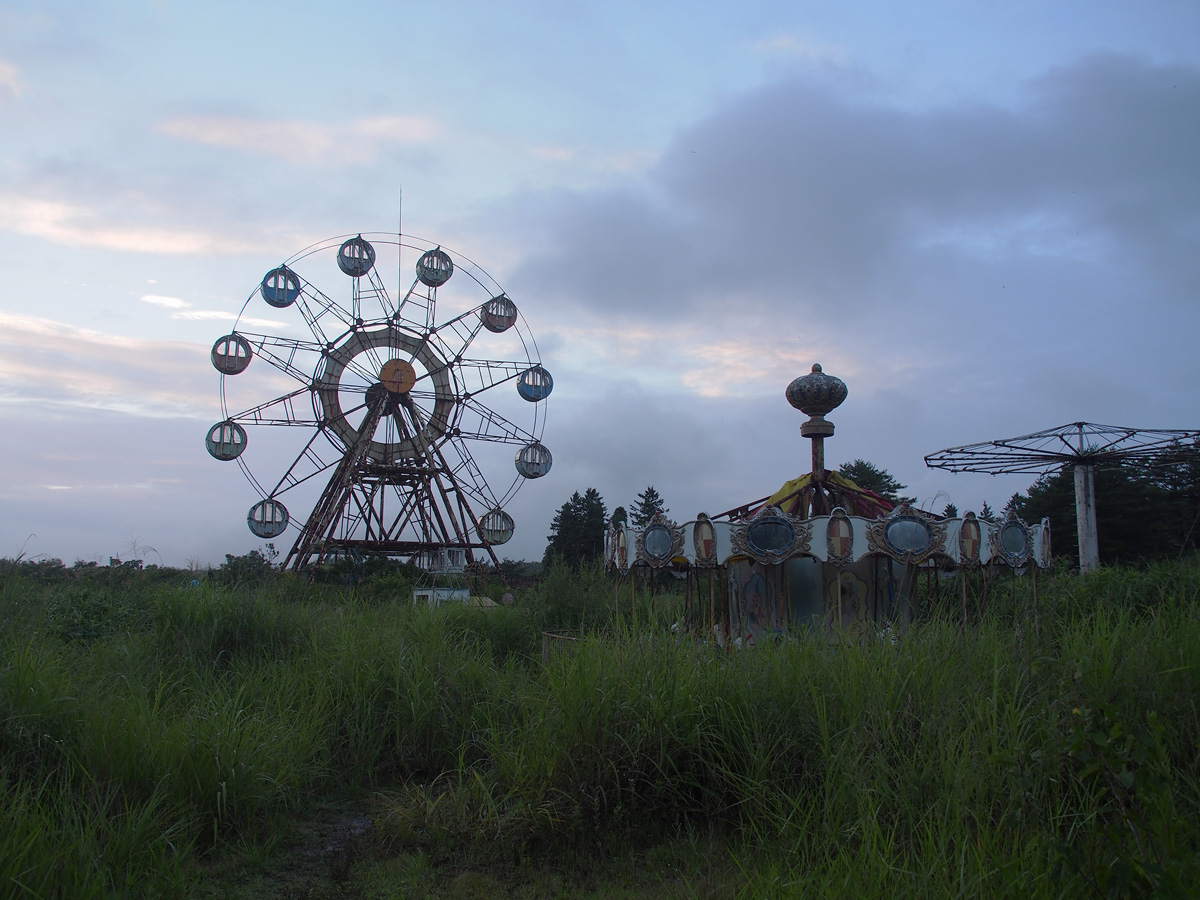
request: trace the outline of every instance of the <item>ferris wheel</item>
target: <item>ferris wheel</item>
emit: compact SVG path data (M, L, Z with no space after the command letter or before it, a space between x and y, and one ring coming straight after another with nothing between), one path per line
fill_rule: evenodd
M329 239L307 248L267 273L245 302L232 332L216 340L210 357L220 376L221 421L209 428L205 447L215 459L236 462L260 497L247 514L248 528L260 538L277 538L291 528L299 532L283 566L299 569L321 564L332 554L375 552L404 557L429 570L453 570L474 561L479 550L498 565L493 547L510 540L516 525L505 507L525 480L541 477L551 469L552 453L540 442L553 378L540 362L536 344L515 304L488 274L464 256L409 235L361 234ZM518 447L507 468L490 472L498 491L484 478L505 444ZM399 290L389 293L381 271L400 273ZM402 266L406 253L417 261L407 289ZM301 523L293 513L312 502L310 514ZM251 461L258 471L282 472L273 479L252 472Z

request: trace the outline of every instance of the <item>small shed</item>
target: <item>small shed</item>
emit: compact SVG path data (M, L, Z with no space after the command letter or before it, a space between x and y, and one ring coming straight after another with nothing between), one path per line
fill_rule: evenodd
M471 597L469 589L462 587L421 587L413 589L413 597L414 603L422 602L435 607L445 603L456 603L469 604Z

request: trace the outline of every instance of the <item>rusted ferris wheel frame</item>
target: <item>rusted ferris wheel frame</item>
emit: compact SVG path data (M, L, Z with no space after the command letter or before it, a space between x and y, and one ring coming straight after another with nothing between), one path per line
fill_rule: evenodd
M268 272L247 300L232 332L218 339L210 356L221 377L222 420L209 429L205 447L218 460L236 462L262 499L251 507L246 522L255 536L273 538L299 526L299 535L284 564L299 569L321 564L330 554L371 552L410 557L431 570L461 557L469 564L479 550L498 566L494 547L510 539L515 522L503 508L523 481L545 475L552 456L541 442L545 402L554 384L517 307L495 281L470 259L426 240L402 234L343 235L312 245ZM243 456L251 432L265 425L299 430L301 440L272 464L290 461L277 481L256 479ZM507 490L492 491L471 449L498 443L518 446L512 483ZM230 404L226 388L264 367L286 391L250 406ZM250 304L264 303L278 313L287 311L305 338L243 331L244 324L273 325L248 316ZM306 521L296 522L282 501L294 487L329 479ZM510 392L524 412L524 424L500 412L494 400ZM380 249L396 260L399 285L389 287L377 263ZM327 295L310 279L314 270L350 279ZM481 342L505 334L510 358L496 358ZM450 293L451 315L438 316L438 292L458 272ZM405 249L419 254L410 287L400 264Z

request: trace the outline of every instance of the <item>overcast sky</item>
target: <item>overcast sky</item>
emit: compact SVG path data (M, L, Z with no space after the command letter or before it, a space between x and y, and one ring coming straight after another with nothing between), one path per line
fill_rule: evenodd
M850 387L825 450L830 467L861 457L890 470L927 509L999 507L1030 478L957 475L925 468L922 456L947 447L1028 433L1077 421L1150 428L1200 428L1200 5L1191 0L984 2L523 2L360 3L0 2L0 554L103 560L148 545L147 561L212 563L262 545L244 526L255 493L236 468L207 456L203 434L219 417L219 378L207 357L266 271L313 242L344 233L396 231L402 188L404 231L442 243L476 260L516 301L556 382L543 439L555 455L551 474L525 485L510 506L518 531L501 556L540 559L553 512L576 490L597 487L611 511L652 483L680 521L760 498L809 468L809 447L783 389L817 362ZM303 337L262 303L260 330ZM288 460L254 461L261 479L279 478ZM486 477L507 486L511 463Z

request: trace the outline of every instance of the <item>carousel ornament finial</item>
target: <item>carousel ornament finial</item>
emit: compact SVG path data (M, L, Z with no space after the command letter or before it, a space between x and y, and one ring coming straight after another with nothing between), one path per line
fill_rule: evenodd
M821 506L813 511L828 515L829 505L821 484L824 479L824 438L834 435L834 425L823 417L842 404L848 395L848 388L841 379L825 374L820 364L813 364L810 374L796 378L787 387L786 396L790 405L811 417L801 425L801 435L812 440L812 475L814 486L814 504Z

